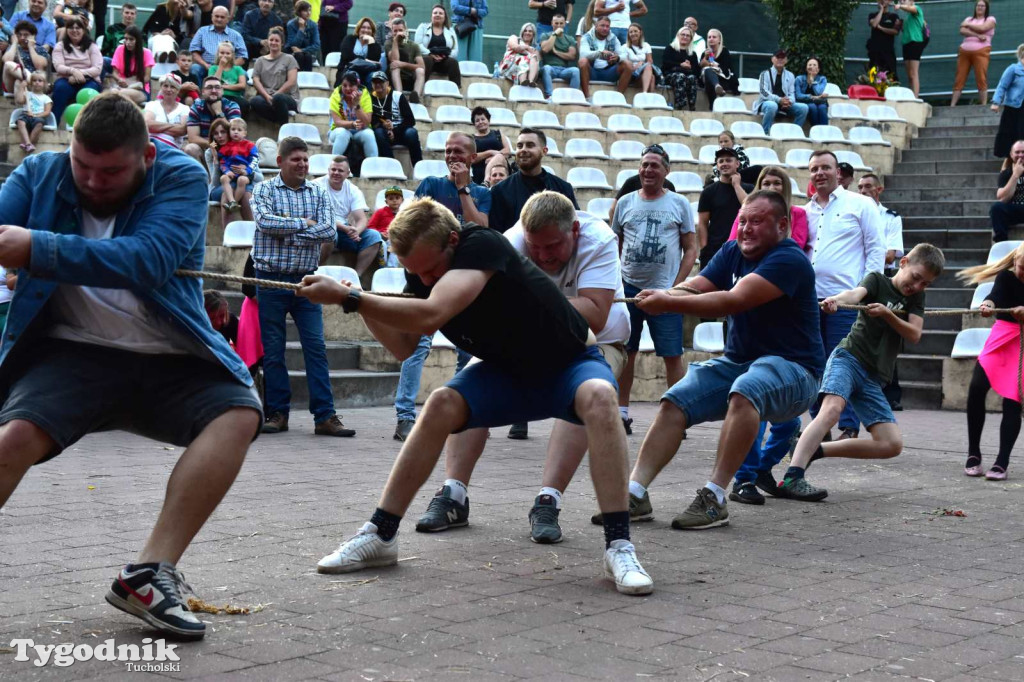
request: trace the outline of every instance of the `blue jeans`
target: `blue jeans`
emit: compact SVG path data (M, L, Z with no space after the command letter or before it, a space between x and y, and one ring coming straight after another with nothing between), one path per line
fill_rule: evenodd
M369 229L364 229L358 241L354 241L345 233L339 230L336 237L335 242L336 250L344 252L360 252L369 248L375 248L379 251L382 240L381 234L377 230Z
M1004 241L1008 238L1009 226L1024 222L1024 205L997 201L991 205L989 213L993 232L993 236L996 241Z
M552 33L554 29L551 25L538 22L536 22L536 36L538 39L546 34Z
M194 61L190 68L190 74L198 79L200 86L200 90L201 92L203 80L208 76L208 68L196 63Z
M620 44L625 45L627 41L628 35L628 28L621 28L611 27L610 29L611 33L615 35L618 39Z
M413 354L402 363L398 387L396 391L395 406L398 419L415 421L416 417L415 401L420 388L422 369L431 349L432 336L424 335L420 340ZM456 373L460 372L466 365L472 357L469 353L456 348L457 356Z
M101 91L102 87L99 82L92 80L88 80L80 84L72 84L65 78L57 78L53 84L52 97L52 111L59 125L65 110L73 101L80 90L90 88Z
M811 125L827 125L829 121L828 103L814 102L807 104L809 110L808 117Z
M472 61L483 62L483 32L479 27L473 31L465 38L458 38L459 61Z
M820 329L826 357L830 357L839 342L848 335L857 317L858 311L840 310L833 314L820 313ZM859 421L856 414L851 405L847 404L842 413L839 423L839 429L851 428L855 430L859 430ZM810 411L811 416L816 417L818 410L817 401Z
M546 65L541 68L540 72L542 84L542 91L546 97L550 97L553 89L553 79L561 79L569 82L570 87L576 89L580 89L580 73L578 67L562 67Z
M757 438L748 453L744 462L734 477L736 484L756 481L758 473L765 471L769 471L783 459L789 450L790 441L799 428L801 423L799 417L779 423L772 423L769 438L762 448L762 443L768 422L761 422Z
M780 110L779 106L776 102L766 101L761 103L759 111L762 115L762 125L765 133L768 134L773 123ZM788 109L781 110L792 118L794 123L802 126L808 115L808 105L797 102L793 102Z
M298 329L305 365L305 370L309 394L309 410L313 414L315 423L321 423L335 414L323 329L322 307L288 290L258 288L258 297L261 338L264 348L264 365L266 410L268 415L277 412L287 415L290 411L291 393L288 371L285 362L286 334L286 316L290 314ZM295 283L301 281L303 274L294 275L257 271L255 277Z
M354 140L361 145L363 152L363 158L372 158L378 156L378 148L376 138L372 129L366 128L355 132L341 128L335 128L329 132L328 138L333 146L332 151L333 155L344 155L349 147L350 143Z
M418 132L415 127L409 127L395 135L394 143L389 139L386 130L381 126L374 129L379 156L394 158L393 145L404 145L408 148L411 162L414 167L422 158L422 152Z

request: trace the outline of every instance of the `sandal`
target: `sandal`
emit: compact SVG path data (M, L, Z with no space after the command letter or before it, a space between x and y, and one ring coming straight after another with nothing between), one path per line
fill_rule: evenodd
M35 144L30 143L26 145L25 146L25 151L30 154L37 150L36 149L34 145Z
M981 467L982 461L980 457L968 457L965 465L964 472L965 475L971 477L979 477L983 475L982 466Z
M28 145L25 143L19 143L19 147L25 152L28 153Z
M986 480L995 481L1002 481L1007 479L1007 473L1005 469L998 465L993 465L985 476Z

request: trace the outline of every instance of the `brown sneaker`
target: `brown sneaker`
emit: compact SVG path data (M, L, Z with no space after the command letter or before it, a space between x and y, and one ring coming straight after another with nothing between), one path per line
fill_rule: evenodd
M339 417L335 414L329 418L315 425L315 435L324 435L338 437L351 437L355 435L355 430L351 429L345 428Z
M266 419L261 429L261 433L266 434L274 434L288 431L288 415L278 412L270 414Z

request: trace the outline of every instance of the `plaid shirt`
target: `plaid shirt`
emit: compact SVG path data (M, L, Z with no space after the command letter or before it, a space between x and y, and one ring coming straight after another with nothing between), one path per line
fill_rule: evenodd
M251 202L257 228L252 254L255 268L262 271L283 274L304 274L313 272L318 267L321 243L334 241L336 235L334 207L323 187L305 180L299 189L289 188L278 175L274 179L256 184ZM315 220L317 224L310 226L306 223L306 218Z
M221 42L229 42L234 46L236 58L246 59L249 55L242 35L230 27L225 27L224 32L217 32L215 28L211 25L200 28L193 37L188 51L201 53L204 60L209 64L215 64L218 47Z

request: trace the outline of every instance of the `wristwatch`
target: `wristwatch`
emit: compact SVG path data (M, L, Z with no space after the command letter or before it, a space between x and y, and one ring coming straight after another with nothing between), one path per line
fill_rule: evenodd
M341 308L346 313L353 313L357 312L361 302L361 292L356 289L350 289L348 294L345 299L341 302Z
M470 189L468 185L458 189L458 193L461 194L469 196L471 195Z

